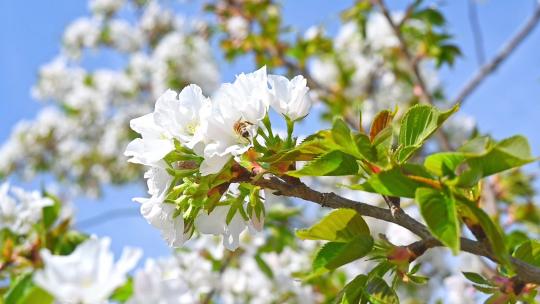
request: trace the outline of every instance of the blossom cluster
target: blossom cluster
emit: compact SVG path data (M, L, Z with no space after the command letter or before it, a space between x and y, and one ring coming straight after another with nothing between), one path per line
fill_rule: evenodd
M252 257L265 240L260 237L242 245L243 253L233 257L225 257L222 251L211 238L200 238L192 247L172 256L146 260L141 268L136 269L133 276L132 291L126 303L132 304L153 303L194 303L205 297L213 297L223 303L273 303L285 299L292 303L314 303L320 296L311 286L305 285L294 279L294 274L309 269L310 265L309 257L302 253L312 248L302 248L302 252L287 246L282 252L273 252L263 253L260 257L268 268L265 273ZM110 249L111 238L98 238L94 236L80 244L70 255L53 255L47 248L40 251L44 266L35 272L33 279L37 285L55 298L58 303L81 303L86 304L107 303L116 290L128 282L129 272L135 268L143 252L139 249L125 247L118 261L114 262L114 256ZM213 268L213 261L223 260L234 258L234 265L224 265L222 272ZM217 250L206 251L212 247Z
M28 192L18 187L11 187L7 182L0 185L0 230L6 229L17 235L27 235L32 229L42 218L42 208L53 205L53 202L50 198L44 197L37 191Z
M184 225L184 216L190 219L200 233L223 235L224 244L230 251L238 247L239 235L249 224L257 230L261 229L264 208L259 204L252 212L245 212L243 202L246 190L235 183L220 189L221 193L210 196L215 187L203 189L201 180L189 181L190 177L196 176L214 182L224 167L231 164L231 158L240 163L242 156L258 141L257 134L265 118L269 121L268 112L270 107L283 116L290 125L307 115L311 105L305 78L297 76L290 80L282 76L268 75L264 67L252 73L238 75L234 82L221 85L212 98L206 97L197 85L189 85L179 93L169 90L158 98L153 112L132 120L131 128L142 136L133 140L126 148L125 155L130 157L131 162L142 164L151 167L144 175L148 180L148 191L150 198L135 199L141 203L141 212L150 224L161 230L163 236L172 247L180 246L193 231L193 227ZM187 165L191 166L182 180L175 178L174 170L185 169ZM193 201L197 191L202 191L200 201ZM170 193L181 194L171 202ZM254 188L255 196L260 197L258 190ZM204 202L204 198L216 199ZM177 155L177 161L170 162Z
M415 96L414 87L405 79L399 76L400 70L404 69L405 63L400 60L396 63L396 59L391 57L399 47L399 41L383 14L378 12L370 13L365 26L366 32L364 36L357 23L352 21L343 24L334 39L333 44L335 56L329 55L318 56L309 62L310 73L317 83L328 90L343 89L347 100L361 100L362 123L369 123L380 110L408 105ZM430 91L434 91L438 88L439 82L433 63L423 59L420 66L422 75L425 80ZM305 35L307 40L314 39L321 34L318 28L309 28ZM393 12L392 17L396 23L400 22L405 15L400 12ZM341 75L349 75L347 83L340 83L340 79L345 78ZM423 25L414 23L410 26L419 27Z
M204 237L198 239L182 251L167 257L153 258L146 259L141 267L135 268L141 257L142 250L126 247L116 262L110 248L111 239L92 237L80 244L70 255L54 255L44 248L40 253L44 266L35 272L33 279L36 284L55 298L58 303L81 303L85 304L106 303L116 291L128 282L129 272L133 272L132 283L132 291L128 296L126 303L132 304L153 303L194 303L209 296L221 303L255 303L262 304L286 301L290 303L321 303L324 297L313 283L301 282L297 277L309 270L312 265L308 253L314 249L313 243L302 242L286 247L281 251L262 252L259 256L260 261L264 261L265 269L253 257L267 240L262 235L243 242L240 251L229 255L216 245L214 238ZM474 303L475 294L472 287L457 270L472 271L480 271L482 266L480 259L470 254L463 254L458 257L451 258L443 251L435 251L422 258L421 262L432 261L425 270L432 275L428 288L419 288L417 297L435 301L447 292L451 303ZM368 260L354 263L336 271L349 280L372 266ZM401 299L409 298L403 290L399 290ZM222 266L218 269L213 265L217 260ZM449 269L448 260L453 260L454 266ZM464 292L468 295L464 298L457 297ZM225 261L233 259L233 263Z
M47 249L42 249L40 254L44 264L44 268L35 272L34 279L36 284L54 296L59 303L104 303L115 289L124 284L127 279L127 273L135 267L142 254L141 250L130 248L125 248L119 260L114 264L114 257L109 248L111 240L107 238L98 239L94 237L89 239L81 244L69 255L54 255Z
M7 142L0 146L0 177L16 171L28 179L40 171L49 171L60 180L68 181L86 194L97 195L103 183L124 183L140 176L138 169L126 163L122 153L131 136L128 123L131 119L149 111L154 100L168 87L180 88L188 83L198 83L207 94L213 92L219 83L219 72L206 37L204 24L196 20L191 21L175 15L173 11L160 5L156 0L140 7L129 1L110 1L96 0L90 2L91 16L78 19L66 27L61 54L40 68L37 82L32 91L33 98L49 103L33 120L23 121L17 124ZM85 65L85 57L102 57L107 61L112 51L126 57L126 64L117 68L105 68L91 69ZM134 9L140 17L134 22L129 22L119 14L132 13Z

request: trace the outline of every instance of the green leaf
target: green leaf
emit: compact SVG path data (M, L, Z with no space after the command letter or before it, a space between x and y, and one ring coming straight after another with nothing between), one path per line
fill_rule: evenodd
M4 300L6 304L17 304L22 297L27 293L32 286L32 273L29 273L18 276L15 280L11 285L7 292L4 296Z
M255 260L260 269L267 277L271 279L275 277L274 276L272 269L270 267L264 260L259 253L255 255Z
M485 212L474 204L474 203L464 199L457 200L458 206L458 214L465 220L467 220L474 224L477 224L481 226L489 241L493 252L501 264L505 265L508 269L512 269L512 265L511 265L505 244L503 234L499 226L495 224Z
M332 176L353 175L358 173L358 165L355 158L352 156L336 150L321 156L306 164L302 169L288 172L288 175L297 177L306 176Z
M522 231L516 230L513 231L505 235L505 244L510 253L514 252L522 243L528 241L529 239L526 233Z
M120 303L124 303L132 297L133 293L133 278L130 277L126 282L125 284L117 288L113 293L109 299Z
M348 242L345 243L341 242L329 242L322 246L320 250L317 253L313 263L313 270L316 272L323 268L328 270L332 270L361 258L368 254L373 249L373 238L369 235L358 235Z
M413 13L411 17L412 18L422 20L431 25L431 26L436 25L441 26L445 24L445 19L443 15L437 10L433 8L427 8L425 9L419 10Z
M4 303L7 304L35 304L33 303L48 304L53 303L53 297L33 283L33 273L27 273L19 276L12 284L7 292L4 296Z
M531 150L529 145L527 139L521 136L514 136L503 140L496 144L484 154L479 157L475 157L469 158L468 162L471 168L479 168L482 173L482 177L488 176L500 172L527 164L535 160L531 155Z
M340 150L357 158L357 159L361 159L374 160L375 153L371 146L371 142L368 137L364 134L358 134L354 135L348 125L341 119L337 117L334 121L332 128L332 136L334 141L336 145L338 145Z
M44 228L47 229L51 227L56 221L57 220L60 213L61 205L61 203L57 197L51 194L45 192L45 196L52 200L53 204L49 206L47 206L42 209L42 215Z
M443 112L440 111L434 107L427 105L417 105L410 108L407 113L403 116L398 141L400 146L397 152L397 161L403 163L412 156L414 152L420 148L423 144L442 124L446 119L458 109L457 105L447 111Z
M466 158L465 154L458 152L443 152L430 155L426 158L424 162L424 166L430 171L439 176L449 176L453 177L457 168Z
M347 242L359 235L369 235L369 228L361 216L355 211L351 209L336 209L329 213L318 222L308 229L301 229L296 232L297 236L302 239L317 240L325 240L339 242Z
M393 130L391 127L387 127L377 134L372 143L372 147L376 150L376 163L384 167L385 167L391 163L391 159L390 157L392 150L391 150L393 143Z
M370 303L377 304L399 304L399 299L396 293L382 278L377 276L372 276L369 280L365 286L363 293Z
M367 275L359 275L351 281L345 285L344 289L340 292L336 298L335 303L344 304L357 304L360 302L362 295L362 290L363 290L367 280Z
M322 130L309 136L293 149L280 153L273 153L259 160L266 162L291 161L293 160L302 161L311 160L315 157L329 152L338 148L334 141L330 130Z
M493 284L482 276L480 274L472 272L462 272L465 277L470 281L477 284L482 285L493 286Z
M352 133L350 129L347 124L340 118L336 118L333 123L331 131L335 143L343 148L347 153L351 153L353 154L357 153L355 144L354 143Z
M442 191L429 188L418 188L416 191L416 201L418 202L422 216L426 222L427 226L434 236L451 249L454 254L458 254L460 247L460 224L457 216L456 203L454 199L450 194L442 192Z
M44 290L34 285L25 295L24 297L20 299L18 303L21 304L33 304L37 303L44 304L52 304L54 301L54 297L49 294Z
M425 187L429 185L426 182L436 182L432 177L422 166L414 164L405 164L400 167L395 167L389 170L380 172L380 173L371 175L364 183L348 186L351 189L377 193L390 196L414 198L416 189L420 187ZM424 180L425 182L423 182L419 180Z
M535 266L540 267L540 242L534 240L530 240L521 244L515 251L513 255L514 257L526 262Z
M83 234L79 232L71 230L61 236L61 238L58 243L56 243L53 249L53 254L63 255L67 255L74 251L76 247L87 239L88 239L88 235Z
M473 186L482 178L491 175L513 168L522 166L535 160L531 153L530 147L526 139L521 136L514 136L496 143L488 137L478 137L468 142L464 145L456 152L450 152L438 153L427 157L424 164L431 171L440 176L449 176L453 177L457 168L462 164L467 164L467 169L460 176L454 179L453 184L463 187L469 187Z

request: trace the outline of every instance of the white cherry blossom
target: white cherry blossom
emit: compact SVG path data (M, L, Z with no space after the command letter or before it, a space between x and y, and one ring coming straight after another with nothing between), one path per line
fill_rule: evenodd
M22 188L12 187L6 182L0 185L0 230L6 228L17 234L27 234L37 222L41 220L42 216L42 208L52 205L53 202L50 198L42 197L38 191L26 192ZM8 192L11 192L11 196Z
M193 84L186 87L178 94L174 91L168 90L157 100L155 108L154 120L156 124L166 130L175 138L188 148L193 149L204 140L202 130L211 110L211 103L209 99L203 96L201 88ZM202 152L202 146L194 150Z
M271 96L270 103L273 108L279 113L287 117L293 121L301 119L307 115L311 106L311 101L308 94L307 80L301 75L297 76L290 80L283 76L279 75L269 75L268 79L270 86L270 92Z
M168 132L156 124L154 118L154 113L151 113L131 120L130 125L133 130L141 135L142 138L137 138L129 143L124 154L129 157L132 157L128 160L131 162L147 165L154 165L159 162L170 152L174 149L174 145L170 135Z
M218 173L232 156L237 156L247 151L252 145L252 141L260 122L266 115L269 102L266 68L264 67L252 73L238 75L234 83L227 83L222 85L214 98L212 112L208 120L205 132L206 143L204 151L204 159L200 169L201 174L205 175Z
M113 254L110 250L110 239L93 237L80 244L70 255L64 256L53 255L45 248L40 253L45 267L34 274L35 283L52 295L61 303L75 303L90 304L105 303L114 290L126 282L128 272L134 268L142 254L139 249L125 248L119 260L115 264Z
M184 242L186 238L184 234L184 221L182 215L177 210L174 204L163 202L172 179L165 169L158 167L153 167L145 173L145 178L147 178L148 192L151 196L150 198L135 198L134 201L141 203L140 211L142 216L147 220L147 222L159 230L163 238L170 247L180 247Z
M223 205L214 208L209 214L201 211L195 220L195 226L199 232L204 234L223 235L223 245L228 249L232 251L236 250L239 245L240 234L244 231L247 226L245 221L238 211L227 225L226 221L227 215L231 207L230 205L223 206Z
M101 14L108 15L113 13L120 9L124 3L125 0L92 0L90 1L89 2L89 6L90 10L97 14Z
M164 258L156 260L152 259L148 259L145 263L144 268L137 271L134 276L134 295L128 300L127 304L145 304L149 303L164 304L188 304L197 302L193 292L189 288L186 282L177 260L173 257L169 258Z

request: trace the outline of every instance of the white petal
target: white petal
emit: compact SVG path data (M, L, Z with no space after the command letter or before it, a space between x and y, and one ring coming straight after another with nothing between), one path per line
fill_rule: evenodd
M203 161L200 166L200 172L202 176L210 175L211 174L215 174L221 171L221 170L227 162L231 159L231 155L225 155L223 156L215 155L210 157L206 157Z

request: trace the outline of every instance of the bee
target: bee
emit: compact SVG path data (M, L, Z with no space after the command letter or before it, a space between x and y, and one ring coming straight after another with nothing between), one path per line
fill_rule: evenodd
M241 121L241 119L237 120L239 121L236 121L233 127L234 131L242 137L248 139L249 139L250 135L248 128L253 125L253 123L246 121Z

